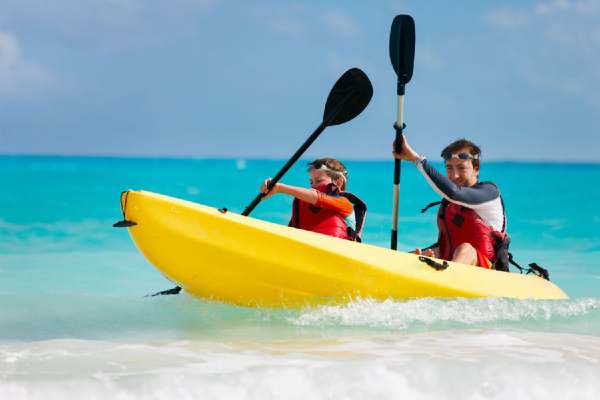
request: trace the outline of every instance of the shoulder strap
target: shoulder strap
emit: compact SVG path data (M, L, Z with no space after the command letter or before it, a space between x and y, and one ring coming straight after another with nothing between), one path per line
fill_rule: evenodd
M298 228L300 224L299 223L299 208L300 204L298 199L294 197L292 208L292 215L290 220L288 224L288 226Z
M502 196L500 196L500 199L502 207L503 220L502 233L506 233L506 228L507 222L505 208L504 202Z
M422 209L421 210L420 212L423 213L425 213L429 208L442 204L442 201L435 201L430 203Z
M362 233L363 227L364 227L364 223L366 219L367 207L366 203L357 196L349 192L341 192L340 195L346 198L352 203L355 215L356 223L356 234L359 238Z

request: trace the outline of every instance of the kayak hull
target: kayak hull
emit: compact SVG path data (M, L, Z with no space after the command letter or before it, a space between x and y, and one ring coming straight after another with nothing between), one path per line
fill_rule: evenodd
M389 299L405 299L423 297L498 297L544 299L566 299L566 294L551 282L536 276L502 272L450 262L447 269L438 271L419 260L416 255L336 238L263 221L231 212L222 212L214 208L145 191L128 191L123 194L121 201L126 219L137 223L127 229L140 251L160 272L194 296L238 305L258 307L298 307L325 304L341 304L356 298Z

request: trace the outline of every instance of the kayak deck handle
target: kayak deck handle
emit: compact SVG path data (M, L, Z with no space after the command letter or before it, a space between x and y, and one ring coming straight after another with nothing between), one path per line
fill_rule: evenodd
M442 262L444 263L439 263L432 259L423 256L419 256L418 259L422 262L426 264L431 267L437 271L441 271L446 270L449 266L449 264L445 261Z

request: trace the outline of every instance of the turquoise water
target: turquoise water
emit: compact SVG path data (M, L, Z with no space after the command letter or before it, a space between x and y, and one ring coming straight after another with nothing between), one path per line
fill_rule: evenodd
M343 307L322 307L300 310L249 309L202 301L186 296L142 297L146 294L173 287L137 252L125 230L113 229L110 225L120 218L119 193L129 188L149 190L239 212L254 198L261 180L276 173L284 161L268 160L203 160L1 156L0 165L0 283L0 398L69 398L85 392L88 398L199 398L349 398L409 396L415 398L594 398L600 387L600 215L595 201L600 197L600 165L517 163L486 163L480 177L499 183L506 203L513 254L524 263L534 260L550 270L552 280L572 297L564 301L520 301L501 299L452 300L422 299L404 302L360 300ZM363 240L388 247L391 220L392 162L347 162L350 173L349 188L370 205ZM437 198L412 165L403 165L399 247L407 250L432 243L436 235L434 210L421 215L418 210ZM252 216L279 223L288 223L291 199L278 194L258 206ZM287 184L308 185L304 163L297 164L283 180Z

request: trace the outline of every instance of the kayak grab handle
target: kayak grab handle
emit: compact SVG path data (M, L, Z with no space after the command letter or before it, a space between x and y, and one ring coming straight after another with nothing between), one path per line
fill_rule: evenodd
M422 262L426 264L431 267L437 271L442 271L448 268L449 264L445 261L442 262L444 263L439 263L435 261L434 260L423 256L419 256L418 259Z
M123 191L121 194L121 206L122 210L123 220L117 222L112 225L114 227L118 228L135 226L137 223L133 221L127 220L125 216L125 212L127 204L127 199L129 192L130 191Z

